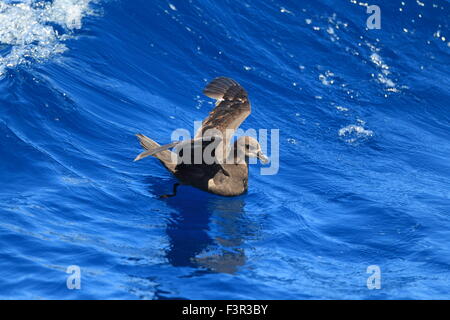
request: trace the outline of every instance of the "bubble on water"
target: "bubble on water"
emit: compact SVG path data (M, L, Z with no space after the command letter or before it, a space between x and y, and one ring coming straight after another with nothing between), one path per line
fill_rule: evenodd
M335 79L331 79L334 77L334 73L328 70L323 74L321 74L319 75L319 79L322 83L322 84L327 86L330 85L334 84Z
M283 7L281 7L280 10L281 13L285 13L292 14L292 12Z
M340 106L336 106L336 108L338 111L345 112L349 111L349 109L345 107Z
M73 31L82 27L82 19L87 15L94 14L90 7L91 0L55 0L52 2L47 2L32 0L10 2L0 2L0 44L6 45L10 47L9 52L5 55L0 56L0 76L4 75L6 69L32 61L42 61L54 55L62 53L68 49L63 42L72 37Z

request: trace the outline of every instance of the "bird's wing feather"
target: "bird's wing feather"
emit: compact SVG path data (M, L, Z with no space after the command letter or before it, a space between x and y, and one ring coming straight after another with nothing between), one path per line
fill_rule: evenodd
M251 107L246 90L237 82L229 78L220 77L211 81L206 87L203 92L207 96L217 100L216 107L212 110L207 118L202 122L202 126L197 132L196 137L200 137L206 135L208 130L219 130L222 134L224 141L228 144L234 132L249 115L251 112Z

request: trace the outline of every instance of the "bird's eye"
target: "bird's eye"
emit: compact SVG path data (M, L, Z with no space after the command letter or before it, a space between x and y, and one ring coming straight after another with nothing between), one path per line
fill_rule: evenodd
M250 147L249 144L246 144L245 147L247 149L251 148Z

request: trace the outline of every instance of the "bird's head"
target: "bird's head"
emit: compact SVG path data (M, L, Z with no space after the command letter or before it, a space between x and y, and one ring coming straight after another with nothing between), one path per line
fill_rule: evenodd
M252 137L248 136L244 136L242 137L241 137L236 141L237 151L242 154L247 158L257 158L261 160L261 162L265 164L269 162L269 158L262 152L261 147L258 141Z

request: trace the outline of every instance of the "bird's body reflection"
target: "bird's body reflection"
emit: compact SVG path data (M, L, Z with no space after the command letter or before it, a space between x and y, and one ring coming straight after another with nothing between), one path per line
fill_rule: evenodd
M211 213L211 233L216 234L214 240L214 245L208 247L194 258L198 265L202 266L216 272L231 273L235 273L239 267L244 265L246 261L245 251L243 247L245 232L241 234L241 229L245 226L244 211L244 197L237 198L224 198L214 197L208 201L207 206Z
M245 216L245 195L234 198L225 198L203 192L190 187L184 187L176 197L163 200L173 210L168 220L166 231L170 245L167 247L166 258L170 264L177 267L189 267L198 268L205 271L224 273L235 273L246 261L244 246L245 237L250 235L252 228ZM154 179L150 187L152 191L164 189L154 185Z

